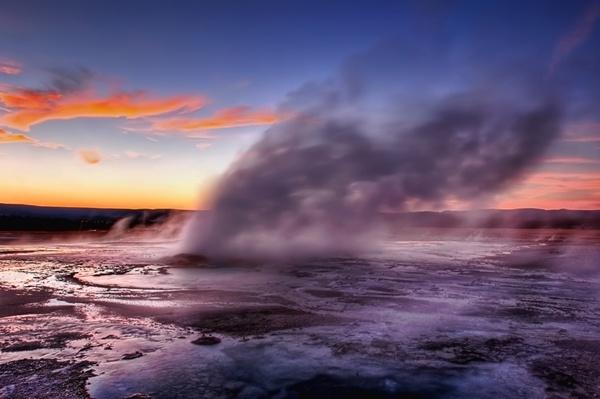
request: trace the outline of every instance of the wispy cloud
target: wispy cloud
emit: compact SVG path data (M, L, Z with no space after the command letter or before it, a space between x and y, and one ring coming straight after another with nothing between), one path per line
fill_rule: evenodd
M127 150L122 152L105 154L101 154L96 150L90 150L96 153L100 157L103 162L113 161L128 160L141 160L152 161L157 160L162 158L162 155L158 154L153 154L131 150ZM81 150L77 152L81 155L81 151L89 151L87 150Z
M51 142L47 142L41 141L24 134L16 133L11 133L4 130L0 128L0 144L21 143L29 144L37 147L51 149L66 149L67 147L61 144Z
M202 96L183 95L171 96L159 96L151 95L144 91L132 91L114 90L109 94L99 94L92 88L94 74L86 68L64 69L53 68L48 70L52 77L44 90L19 87L4 84L0 85L0 107L4 113L0 118L0 126L16 129L23 131L29 131L32 126L51 120L66 120L80 118L121 118L134 119L152 116L156 116L178 111L185 112L191 112L199 109L207 103L207 99ZM0 62L0 66L7 65L17 65Z
M43 148L55 150L60 149L64 149L68 150L70 148L69 147L62 144L51 142L47 142L36 140L32 143L33 146Z
M203 118L196 118L184 116L162 119L152 120L150 126L138 128L134 127L125 129L132 131L154 132L161 133L195 133L218 129L253 126L270 125L279 121L282 117L271 111L267 110L254 110L249 107L242 106L223 109L218 111L214 115Z
M572 142L585 143L589 143L600 142L600 123L596 122L587 122L585 123L576 123L571 125L567 127L566 133L563 138L563 141Z
M598 189L600 186L600 173L596 172L588 173L578 172L580 173L556 172L540 172L532 175L525 180L525 183L541 186L554 187L564 189Z
M102 156L99 151L92 149L80 149L77 153L82 161L86 163L87 164L93 165L98 164L102 161Z
M554 164L575 164L579 165L586 164L600 164L600 159L589 158L583 157L551 157L553 158L548 158L543 162Z
M6 131L2 129L0 129L0 144L13 143L30 143L34 140L32 138L26 135L22 134L13 134Z
M4 59L0 59L0 74L13 75L17 75L21 73L22 71L22 66L18 62L11 60Z
M556 70L558 66L566 56L583 43L589 37L598 21L600 20L600 2L594 1L585 11L573 29L560 38L555 48L548 71L548 75L551 76Z
M210 102L206 97L199 95L156 96L143 91L114 90L108 94L94 86L94 74L86 68L76 69L56 69L48 70L52 77L44 89L35 89L7 84L0 84L0 127L27 132L34 126L50 121L84 118L124 118L138 121L122 129L126 131L147 133L146 138L151 141L157 141L153 136L164 134L179 133L191 138L212 138L208 132L219 129L253 126L269 125L277 122L283 118L272 110L256 109L245 106L233 107L221 109L209 116L199 117L193 114ZM161 156L132 151L128 151L119 155L102 156L98 151L83 149L74 152L86 163L95 164L108 159L142 159L155 160ZM27 135L5 132L1 138L2 142L25 142L36 146L50 148L67 148L59 144L41 142ZM198 149L208 148L209 143L199 143Z
M125 151L125 156L130 159L140 159L153 160L157 160L161 158L162 156L158 154L148 154L135 151L127 150L129 151Z
M503 197L497 206L504 208L540 207L548 209L555 208L598 209L600 205L600 174L596 172L583 173L553 172L541 172L530 175L525 181Z
M58 92L31 90L27 89L15 88L8 86L0 88L0 100L9 110L12 109L30 109L30 110L51 108L52 104L58 101L62 98L62 94Z
M564 138L564 141L573 142L585 143L589 143L600 142L600 135L593 136L591 135L589 136L573 136Z
M16 89L11 91L0 91L0 101L9 111L0 118L0 125L27 131L34 125L51 120L65 120L79 118L123 118L132 119L163 114L176 111L192 111L201 108L207 102L203 97L193 96L153 97L142 91L134 92L119 92L106 96L98 96L92 93L86 92L65 95L57 91L40 91Z
M212 143L198 143L194 146L197 148L201 150L204 150L212 146Z

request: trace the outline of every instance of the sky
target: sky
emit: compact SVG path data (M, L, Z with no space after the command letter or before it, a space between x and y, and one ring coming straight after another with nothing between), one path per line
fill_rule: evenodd
M493 198L486 206L504 208L536 207L541 208L600 209L600 1L376 1L213 1L155 1L4 1L0 14L0 202L58 206L207 209L212 188L220 175L271 126L290 117L282 105L291 92L307 83L329 78L357 54L364 54L384 41L400 40L424 51L429 66L437 63L436 53L443 51L454 64L469 67L444 71L433 68L408 68L403 71L407 89L419 94L418 82L435 82L439 89L511 61L511 68L527 69L563 91L568 105L562 133L543 156L516 184ZM386 64L376 65L381 86L386 86Z

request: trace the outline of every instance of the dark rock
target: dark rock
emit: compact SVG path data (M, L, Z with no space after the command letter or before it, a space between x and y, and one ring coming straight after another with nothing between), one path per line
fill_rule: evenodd
M40 341L27 341L23 342L17 342L13 344L6 346L1 350L4 352L11 352L28 351L40 349L44 348L44 343Z
M62 333L59 333L49 337L44 341L20 341L3 347L1 351L8 352L29 351L33 350L50 348L55 349L60 348L64 348L68 341L89 338L91 335L77 332L66 332Z
M573 342L572 348L564 348L559 352L536 359L530 366L531 373L546 383L546 391L550 397L570 398L577 399L600 398L600 394L598 390L600 386L600 369L597 365L597 348L581 348Z
M54 346L47 346L54 348L60 348L65 347L68 341L90 338L92 336L89 334L77 332L65 332L54 335L50 337L49 342Z
M137 352L129 353L123 355L122 360L130 360L138 358L143 356L143 353L139 351L135 351Z
M339 321L333 317L316 314L284 306L254 306L214 311L203 311L197 314L189 314L181 318L178 323L193 327L202 331L213 333L222 333L234 336L243 337L265 334L275 331L297 328L302 328L319 325L332 324Z
M145 394L139 393L135 393L133 394L123 398L124 399L151 399L151 396Z
M220 343L221 339L217 337L209 335L202 335L202 336L191 342L192 343L196 345L215 345Z
M491 338L487 339L480 337L467 337L465 338L445 339L434 341L428 341L420 345L421 349L437 352L439 357L449 362L457 364L468 364L474 362L501 362L508 358L516 356L527 350L520 337L513 337Z
M166 264L174 266L206 266L208 263L208 259L206 256L194 254L179 254L172 256L163 258L162 261Z
M46 399L50 398L63 399L86 399L91 398L85 388L87 379L95 374L88 368L94 363L86 362L77 362L59 361L55 359L24 359L0 364L0 397L7 399L18 399L22 398L33 399Z

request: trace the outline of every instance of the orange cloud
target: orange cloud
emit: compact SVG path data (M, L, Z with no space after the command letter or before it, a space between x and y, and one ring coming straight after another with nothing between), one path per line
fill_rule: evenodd
M153 98L142 92L122 92L103 97L98 97L88 93L80 93L69 96L64 96L60 93L51 91L36 91L20 89L0 92L0 102L9 108L9 112L0 117L0 125L6 126L26 131L32 126L49 120L65 120L85 117L94 118L125 118L132 119L163 114L175 111L195 111L206 104L206 99L198 96L175 96L164 98Z
M19 143L24 143L33 145L33 146L50 149L62 149L66 148L64 145L56 143L40 141L24 134L16 134L10 133L0 128L0 144Z
M29 109L33 110L40 109L49 109L54 106L58 100L60 100L62 96L60 93L52 91L41 91L22 89L13 89L15 90L0 91L0 101L7 107L17 109Z
M4 130L0 129L0 144L13 143L32 143L33 139L30 137L26 135L22 134L12 134Z
M92 165L97 164L101 162L102 158L101 154L97 151L92 149L82 149L78 151L78 153L79 157L86 163Z
M157 120L153 121L149 128L139 130L161 132L175 132L190 133L218 129L251 126L268 125L273 124L281 120L281 117L273 112L264 110L254 111L247 107L236 107L224 109L219 111L213 116L205 118L173 118Z
M0 73L2 74L13 75L17 75L21 73L22 72L22 68L20 64L15 61L9 60L0 60Z
M574 28L560 39L554 51L552 60L548 71L548 75L552 75L558 66L559 63L571 52L585 41L593 31L597 22L600 18L600 3L595 2L586 9L583 15Z

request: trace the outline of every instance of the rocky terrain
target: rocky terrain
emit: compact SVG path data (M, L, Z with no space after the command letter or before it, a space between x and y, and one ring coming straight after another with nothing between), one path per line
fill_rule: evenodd
M599 236L596 231L534 230L525 232L473 229L445 231L413 229L361 256L282 262L220 264L209 259L173 257L177 244L171 241L128 239L91 239L46 243L38 241L3 245L0 250L0 398L7 398L286 398L592 398L600 396L600 373L597 366L600 344Z

